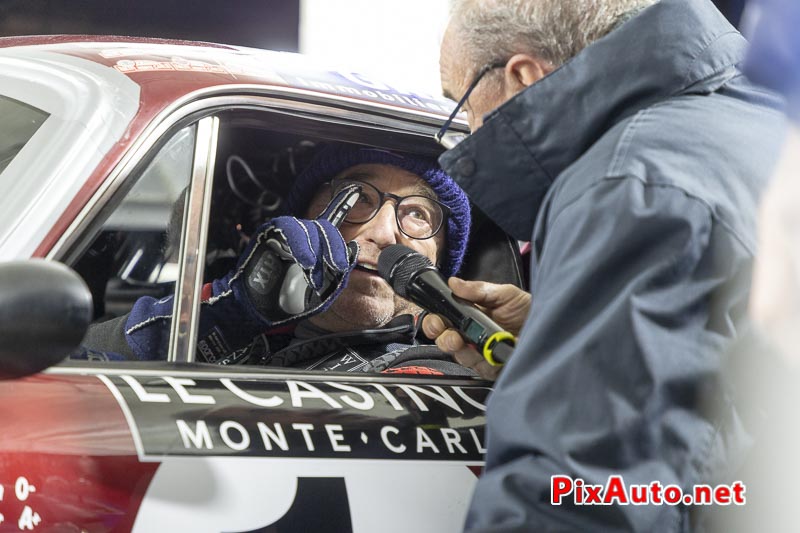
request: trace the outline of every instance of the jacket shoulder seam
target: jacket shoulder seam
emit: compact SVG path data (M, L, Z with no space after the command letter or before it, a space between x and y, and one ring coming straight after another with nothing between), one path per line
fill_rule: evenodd
M626 161L630 146L632 145L632 141L637 132L637 128L642 119L650 114L653 106L649 106L639 111L633 116L625 127L621 135L620 139L616 144L611 162L609 166L609 175L618 175L622 173L622 168L624 161Z
M690 63L688 66L680 88L676 90L677 91L671 95L674 96L680 94L690 83L692 75L695 65L704 53L705 54L711 45L730 35L738 35L743 38L740 32L735 30L730 30L713 36L701 45L696 53L692 58ZM727 68L734 65L728 65Z
M576 203L590 191L602 184L615 181L620 182L627 180L634 180L639 182L643 187L650 188L668 189L683 195L689 199L702 205L706 210L711 220L723 227L728 234L737 242L742 246L747 253L754 255L755 251L753 247L746 242L731 225L716 214L714 208L704 199L687 191L684 189L673 184L665 183L657 183L649 182L638 176L627 174L622 175L605 176L598 180L594 181L590 184L582 191L564 203L560 208L558 212L553 214L550 223L551 226L555 224L561 214L565 212L567 208Z

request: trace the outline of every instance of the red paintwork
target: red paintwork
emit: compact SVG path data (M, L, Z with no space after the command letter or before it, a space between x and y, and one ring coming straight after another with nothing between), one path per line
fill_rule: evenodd
M171 44L179 44L226 49L234 49L230 46L221 44L207 42L144 37L125 36L125 37L105 35L83 35L58 34L54 35L42 35L20 36L0 37L0 48L4 47L81 42L117 43L121 42L130 43Z
M62 377L39 375L15 381L14 387L0 387L0 420L4 421L0 435L0 480L4 490L0 511L4 518L0 530L16 529L18 520L26 505L41 517L42 522L36 530L105 532L130 530L143 496L157 468L159 463L140 463L122 411L105 385L95 377ZM36 488L25 501L19 501L15 492L15 482L22 475ZM54 516L58 516L58 522L51 521Z
M146 490L160 464L155 462L140 463L129 428L121 408L105 385L95 376L38 375L9 383L0 389L0 481L3 489L0 510L4 520L0 525L0 531L16 530L17 520L27 505L41 517L42 523L35 529L49 531L80 531L97 532L130 530ZM236 74L172 71L128 73L128 78L140 86L139 109L121 139L102 159L34 252L36 258L46 255L154 118L173 102L202 88L250 85L259 85L265 89L289 85L269 76L270 64L263 62L264 73L259 77L256 64L248 74ZM61 44L57 52L93 61L111 68L119 58L104 58L98 53L111 43L189 45L200 51L230 54L232 65L239 57L262 52L215 44L144 38L69 35L57 36L0 38L0 47ZM16 499L14 483L22 475L37 489L23 502ZM164 57L136 54L136 59L158 59ZM192 60L192 50L188 47L180 56ZM351 95L352 102L371 102ZM397 109L418 109L397 103ZM320 89L316 91L321 96L332 94ZM83 42L85 46L67 46L74 42ZM306 91L315 91L309 87L299 87ZM207 60L201 53L196 59Z
M123 45L152 44L189 46L196 49L194 56L190 47L181 51L180 56L186 59L204 61L209 59L202 52L218 52L222 65L230 59L229 64L238 66L247 65L246 72L233 74L187 71L132 72L125 74L140 86L141 90L139 111L121 140L104 158L34 252L34 257L43 257L47 254L104 181L109 173L119 162L132 143L159 112L176 100L200 89L246 84L251 85L260 85L265 88L291 85L273 76L268 57L262 55L267 51L209 43L148 38L102 36L56 35L49 36L0 37L0 48L15 46L48 45L61 45L57 52L86 59L113 68L120 58L104 58L98 52L108 48L110 43ZM170 51L166 50L160 56L158 50L151 52L131 55L136 59L170 60ZM323 95L332 94L321 88L297 87ZM412 106L394 102L396 108L417 109ZM344 96L356 102L370 101L354 96ZM257 58L248 64L247 57ZM74 46L67 46L71 43L81 43ZM290 53L283 57L293 57Z

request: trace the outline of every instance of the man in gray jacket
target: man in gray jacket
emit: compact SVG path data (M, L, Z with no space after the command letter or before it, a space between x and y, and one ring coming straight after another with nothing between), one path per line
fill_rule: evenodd
M784 124L778 99L744 79L737 67L747 43L708 0L457 0L441 47L442 89L465 109L473 134L454 147L455 137L444 128L439 140L451 149L439 161L479 207L512 236L532 243L530 305L509 286L452 282L455 293L485 305L489 314L508 329L521 329L516 350L499 377L489 402L486 469L478 484L467 521L469 531L685 531L704 528L701 519L683 499L667 504L664 492L670 484L689 495L694 484L713 483L721 465L739 459L747 446L726 390L724 351L740 331L754 252L756 204L776 159ZM441 345L467 359L469 350L434 316L423 327ZM645 505L630 505L632 485L648 487ZM556 480L564 485L560 505L551 502Z

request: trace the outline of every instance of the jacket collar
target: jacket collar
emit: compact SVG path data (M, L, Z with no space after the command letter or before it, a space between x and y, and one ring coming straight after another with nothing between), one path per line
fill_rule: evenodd
M441 165L464 189L476 205L492 218L509 234L520 240L529 240L541 201L557 176L577 159L617 122L659 101L675 95L712 93L737 74L735 66L742 59L746 42L708 0L662 0L592 44L560 68L520 93L489 114L479 130L440 158Z

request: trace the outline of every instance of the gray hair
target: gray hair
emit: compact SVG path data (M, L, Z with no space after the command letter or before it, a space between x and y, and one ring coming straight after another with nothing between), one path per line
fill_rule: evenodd
M589 45L658 0L451 0L451 22L459 32L462 42L475 70L484 65L509 58L516 53L528 53L551 63L554 68L560 66Z

